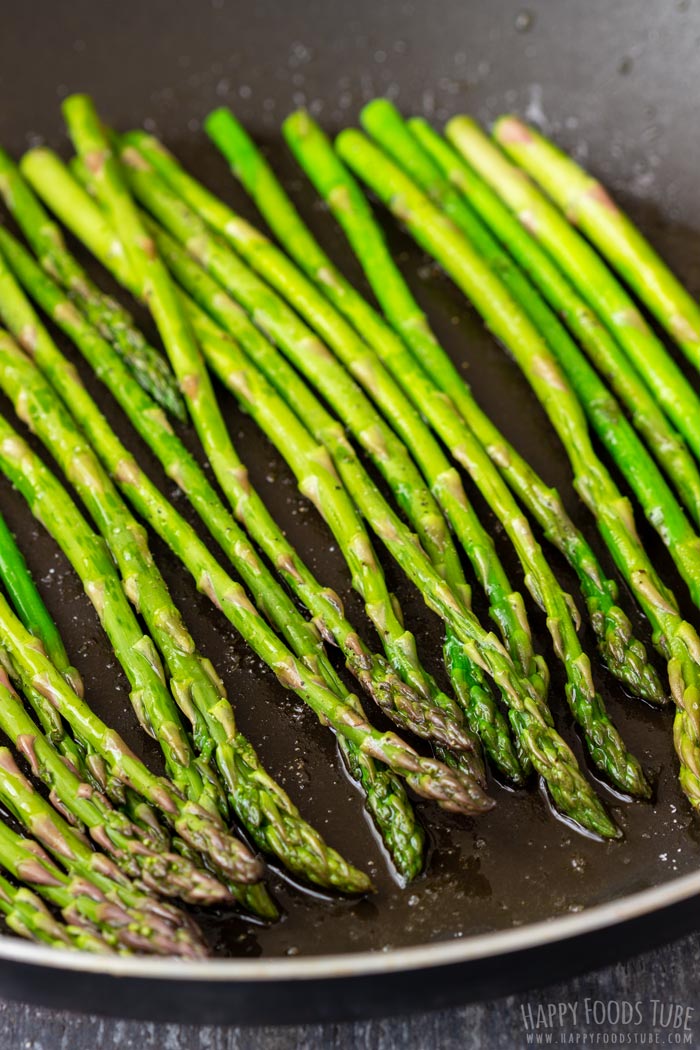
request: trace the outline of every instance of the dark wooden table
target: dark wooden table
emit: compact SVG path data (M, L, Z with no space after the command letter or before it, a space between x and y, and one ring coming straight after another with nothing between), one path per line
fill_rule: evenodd
M655 1037L651 1045L700 1046L700 981L698 973L700 934L622 964L526 995L478 1004L457 1010L363 1023L301 1027L246 1029L155 1025L52 1012L21 1004L0 1002L0 1050L292 1050L296 1048L331 1050L514 1050L538 1043L528 1040L529 1019L540 1022L539 1034L552 1036L550 1045L566 1045L595 1046L615 1045L611 1040L612 1033L624 1033L629 1045L649 1045L649 1032ZM634 1011L631 1022L614 1024L616 1011ZM572 1023L572 1009L576 1009L576 1024Z

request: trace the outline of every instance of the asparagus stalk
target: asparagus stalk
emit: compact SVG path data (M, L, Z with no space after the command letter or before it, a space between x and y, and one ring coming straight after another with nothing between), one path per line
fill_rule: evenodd
M615 835L614 827L578 770L570 750L557 734L542 722L541 713L533 710L529 700L522 702L518 688L504 690L516 712L514 716L523 745L531 755L534 767L546 778L556 803L573 817L605 835ZM79 208L80 218L76 217L76 205L82 198L75 183L66 187L64 173L62 190L68 189L72 207L65 207L67 197L59 190L59 178L46 179L46 153L25 158L23 166L34 187L61 215L73 229L77 227L101 260L112 267L127 286L131 279L123 261L123 248L113 231L100 230L99 223L85 220L87 210ZM232 340L212 339L211 325L207 328L198 312L189 314L195 321L199 316L198 337L208 339L210 345L205 348L210 361L215 342L221 352L221 373L233 386L237 383L243 393L255 379L255 371L241 371L246 359L231 358L237 349ZM387 540L401 557L406 553L420 557L418 548L411 541L398 548L389 535ZM275 420L285 408L279 399L272 402L268 415ZM402 523L394 516L390 522L393 531L403 529ZM278 366L284 361L267 344ZM54 161L48 165L53 174L61 174ZM257 395L251 402L251 410L260 403ZM294 393L303 395L306 389L303 385ZM286 377L291 380L295 374L290 368ZM482 649L488 656L491 648L489 644ZM450 617L455 614L452 597ZM477 650L473 655L482 660ZM289 444L285 436L285 448Z
M387 653L411 688L424 692L430 709L437 705L445 712L454 713L454 705L425 674L419 664L414 641L404 627L379 573L376 562L363 567L365 582L364 590L366 607L382 634ZM470 696L468 714L475 706L481 717L481 709L487 707L490 713L494 707L487 702L485 688L475 669L469 667L468 680L475 683L474 701ZM427 516L431 537L446 544L446 533L437 507L432 505ZM506 755L506 772L517 778L518 770L502 726L500 732L496 734L500 753ZM231 491L230 472L222 462L217 472L220 483L227 489L227 494L233 503L236 497ZM422 485L419 473L413 469L413 487L418 494L418 485ZM199 386L198 392L204 403L210 401L205 386ZM454 550L451 554L454 573L461 573ZM205 428L200 426L200 436L206 444L207 434ZM204 420L211 422L211 413L205 413ZM401 489L404 493L409 489L407 480ZM463 595L467 596L466 583L462 584ZM216 465L217 458L210 450L210 456Z
M15 671L8 656L4 651L0 655L4 666L0 673L3 701L0 705L0 726L7 737L28 760L34 773L46 786L55 807L68 814L78 827L85 829L102 852L109 854L124 873L160 895L177 896L191 904L209 904L228 899L227 891L213 877L176 853L170 852L148 832L131 822L120 810L113 808L104 796L80 778L76 771L58 752L33 721L5 677ZM29 679L25 676L21 684L25 689Z
M249 588L257 594L259 607L287 638L292 649L341 697L346 693L326 655L316 628L307 622L259 557L232 516L228 513L193 456L186 449L149 396L135 382L113 350L69 302L59 287L39 269L21 245L5 231L0 230L0 247L16 273L49 314L77 344L98 375L107 383L149 445L157 454L169 476L177 480ZM367 803L402 878L411 879L422 867L423 835L400 780L341 739L341 746L351 771L366 793ZM281 797L274 804L284 812L292 803L263 771L249 743L237 732L233 713L219 689L192 690L192 698L207 719L207 729L216 745L214 755L229 792L233 808L243 816L246 809L252 810L252 799L241 809L246 777L258 779L257 787L267 793L266 810L272 807L274 794ZM61 375L66 366L54 344L42 340L42 354L35 339L34 361L48 373ZM395 718L410 725L417 724L414 698L404 687L398 699L403 706ZM365 678L372 657L359 641L351 651ZM468 744L457 725L453 731L445 719L435 727L458 746ZM77 404L65 382L56 384L73 406ZM297 873L315 869L305 855ZM308 842L312 832L300 824L299 831ZM376 667L375 678L380 681L381 667ZM425 733L429 726L422 722L418 725ZM93 417L97 410L93 405L88 414ZM261 836L259 844L267 846ZM104 435L98 442L103 447Z
M366 557L371 550L366 534L360 543L360 526L350 503L337 519L354 521L358 540L347 549L339 541L353 574L353 582L363 595L368 613L379 631L388 654L404 678L414 689L423 693L431 706L438 706L450 714L456 713L453 702L441 692L420 666L415 649L415 642L398 615L393 597L389 595L378 561ZM138 296L138 291L126 270L122 246L108 229L99 211L72 180L56 156L45 151L41 155L27 156L24 162L28 170L33 169L44 194L50 199L52 208L88 243L106 265ZM499 765L515 780L521 775L501 714L490 699L481 670L472 665L468 678L464 670L465 658L458 646L459 653L460 681L468 683L469 692L467 714L475 719L487 743L494 740L493 753ZM303 566L290 548L283 550L277 540L277 549L269 553L293 588L303 586L307 593L303 600L316 599L309 589ZM219 479L238 515L251 501L250 487L242 494L234 487L241 477L241 469L229 467L219 472ZM269 344L238 308L234 306L234 316L230 320L238 325L237 331L241 338L255 349L269 348ZM481 771L476 754L460 754L460 765L473 775L480 777ZM220 287L195 266L194 281L196 287L203 281L213 288L215 302ZM321 614L326 625L332 625L337 618L334 609L337 601L332 601L331 615ZM187 268L191 260L180 250L175 249ZM202 426L201 435L206 444L208 434L207 427ZM200 312L193 320L196 326L204 322ZM249 514L253 527L262 516ZM269 535L260 536L260 541L270 543ZM360 547L364 553L361 559L356 556ZM296 378L294 371L288 370L293 382ZM215 465L220 457L213 454ZM253 276L262 289L266 287Z
M617 605L617 585L606 577L587 541L570 521L557 492L548 488L482 412L457 370L443 351L422 322L419 313L405 310L402 331L435 379L452 398L489 450L518 496L537 517L546 535L565 555L578 574L602 654L613 673L646 700L662 704L666 699L654 669L647 662L643 644L633 637L628 617ZM670 453L680 442L648 395L648 390L626 363L614 340L544 252L532 240L491 189L422 118L408 120L411 131L452 185L464 195L527 271L553 309L562 316L601 372L610 378L618 393L624 398L641 433L663 435L663 445ZM386 295L385 309L401 320L402 303L398 296ZM634 407L626 392L633 394ZM696 470L691 459L689 471Z
M577 720L581 724L590 753L617 786L634 794L648 795L649 787L637 761L629 754L595 690L590 663L579 642L568 599L558 583L511 492L470 429L402 343L321 252L270 170L258 180L262 160L243 130L229 119L223 125L217 124L219 142L227 142L227 153L242 157L239 165L245 185L253 194L268 224L278 233L287 248L370 343L396 379L461 465L466 468L506 530L519 556L532 594L546 613L557 651L567 670L567 698ZM295 153L325 199L359 190L319 129L306 116L286 121L287 138L293 140ZM307 248L308 240L316 247L315 258ZM234 130L230 138L225 137L229 128ZM267 190L270 185L275 187L274 195Z
M289 463L297 478L300 490L312 500L331 530L350 568L354 585L365 600L368 613L384 636L392 627L382 611L388 607L396 621L401 654L406 653L415 667L415 646L405 644L410 637L397 617L380 568L350 495L360 502L371 522L389 519L397 523L403 535L403 547L417 543L373 486L339 423L332 419L286 360L264 339L256 343L255 362L260 364L261 374L250 367L250 362L232 339L225 336L202 311L190 306L189 312L198 339L208 363ZM485 684L483 669L467 656L454 630L448 636L445 649L447 661L454 660L453 676L464 674L463 688L459 691L467 716L499 768L516 782L522 775L506 726ZM161 231L154 230L159 249L175 273L186 281L192 276L191 289L202 292L203 300L216 305L215 311L225 316L234 305L204 272ZM453 702L435 691L434 681L423 674L423 681L444 706ZM472 753L459 752L460 766L468 772L463 759ZM389 549L400 564L397 547L389 542ZM419 575L411 577L420 586Z
M522 598L513 591L491 541L468 502L457 475L417 413L370 350L343 321L324 298L273 245L190 179L150 136L131 135L128 141L139 143L140 156L151 162L200 214L210 218L210 209L221 208L217 228L233 241L237 250L298 308L311 327L306 327L290 308L260 282L254 285L247 300L243 299L244 286L238 272L246 267L208 232L201 218L192 212L187 217L176 196L141 162L128 167L133 189L183 243L248 310L260 310L265 295L266 328L328 400L376 462L406 512L428 554L445 575L452 591L460 594L466 581L439 508L446 511L489 594L492 613L509 645L512 658L544 702L546 691L546 668L534 657ZM364 395L353 375L380 401L396 431L413 450L433 491L428 490L408 451ZM304 347L315 345L314 326L348 366L351 376L327 353L310 354ZM123 152L127 159L133 155L128 148Z
M651 330L633 301L594 250L532 183L521 176L507 186L499 186L499 193L521 222L558 264L581 296L597 314L619 343L697 458L700 454L700 436L691 422L700 411L700 399ZM491 164L503 158L499 151L489 155L489 169L477 166L469 145L475 126L466 118L453 118L446 129L447 136L467 161L471 159L480 176L495 187L500 171ZM508 120L499 125L498 136L501 145L509 148ZM517 127L512 132L517 137Z
M511 711L512 722L523 749L539 773L547 780L556 803L580 823L603 835L614 835L613 827L576 766L572 753L545 719L537 699L523 693L522 681L510 664L505 679L497 666L508 666L506 653L492 634L471 646L468 631L473 630L472 618L463 607L459 610L450 591L436 590L433 608L448 621L474 661L481 659L500 688ZM407 574L414 568L420 548L411 543L411 534L383 500L367 475L358 477L358 462L355 455L344 455L340 438L333 450L341 476L359 504L366 508L366 516L373 522L381 522L377 532ZM248 374L245 384L249 394L234 380L231 389L254 418L268 417L265 431L272 435L272 413L279 417L285 405L278 398L269 396L269 387L257 377ZM230 341L208 337L205 351L215 370L223 378L241 375L240 363ZM435 570L423 552L414 581L429 586L431 591L436 584ZM278 438L279 444L293 433L293 420L288 420ZM397 535L403 539L400 548L396 542Z
M329 460L324 446L340 440L345 455L348 447L339 424L326 412L294 371L223 291L170 237L150 222L159 251L176 276L205 304L215 304L214 311L228 322L226 328L239 334L256 361L261 361L283 397L304 417L306 424L314 430L316 445L285 405L283 409L285 424L274 423L274 414L257 414L256 419L296 473L300 491L311 498L329 525L351 571L353 586L364 598L366 611L379 632L387 653L403 677L422 695L431 719L447 717L461 725L460 711L419 664L414 638L405 627L362 522ZM452 677L460 682L459 696L473 730L478 732L498 766L516 782L522 775L510 741L506 724L495 705L481 669L467 659L457 638L448 638L446 654L455 664ZM231 375L230 350L245 368L249 362L225 339L221 347L221 330L190 300L184 299L186 307L202 349L224 384L235 391L238 385ZM483 772L478 749L460 751L457 760L464 771L482 781ZM282 434L286 425L301 434L301 445L288 443ZM461 726L468 747L474 748L474 737ZM438 752L441 758L449 755L442 743ZM468 594L462 593L463 601L468 602Z
M42 158L37 158L39 182L43 181L40 174L46 163L57 171L59 177L57 182L51 181L52 186L58 186L62 183L61 190L67 191L67 197L77 196L78 200L83 205L75 211L70 207L67 214L83 220L88 216L91 220L84 225L80 232L108 265L112 264L124 282L129 283L129 277L125 275L118 259L123 259L123 249L112 233L105 230L105 224L99 222L100 212L94 213L94 206L86 195L71 179L56 157L46 153ZM290 562L287 570L297 578L296 563ZM60 211L64 193L60 192L57 199L54 203ZM368 565L360 558L356 558L356 564L364 569ZM249 494L250 488L244 475L241 480ZM28 161L27 167L34 167L33 161ZM364 557L365 548L361 552Z
M506 206L498 195L454 149L422 120L417 118L409 122L412 130L452 184L469 202L525 271L555 312L565 321L600 373L605 376L628 410L635 425L678 488L686 492L685 505L693 512L698 505L694 495L698 471L682 440L671 427L644 383L615 340L545 252ZM552 327L553 339L558 341L559 325ZM481 135L481 143L492 151L491 143Z
M700 639L692 626L681 618L674 596L659 577L637 536L632 509L593 449L582 409L543 339L514 300L450 219L434 207L405 175L358 131L343 131L335 143L341 155L366 184L372 188L410 230L415 239L437 259L486 320L493 332L512 352L550 418L570 458L578 491L593 513L616 562L651 623L654 634L667 659L671 692L677 707L673 736L681 765L680 781L692 805L700 808Z
M606 386L578 348L554 313L549 309L524 275L471 211L464 219L469 222L469 237L497 272L512 294L545 337L564 369L594 427L634 491L649 521L659 533L687 584L694 602L700 604L700 540L656 465ZM520 181L516 171L483 133L475 126L469 131L470 153L475 159L483 154L488 164L493 153L504 162L497 167L508 175L508 181Z
M138 938L140 949L154 953L194 958L205 955L204 946L196 928L183 913L150 897L126 878L108 857L93 850L80 832L73 828L45 801L19 769L10 751L0 747L0 797L5 807L44 848L53 855L56 862L70 875L83 879L106 899L128 914L132 933ZM0 695L4 687L0 682Z
M555 800L573 816L604 834L614 833L608 817L600 820L599 804L573 764L571 753L554 731L542 721L536 728L552 740L554 746L533 756L533 763L547 778ZM415 556L418 551L405 527L381 497L362 468L342 434L336 435L333 430L323 434L324 443L334 442L332 450L343 479L359 503L365 507L368 520L374 523L389 521L391 528L378 533L408 573L414 567L414 558L407 563L405 553ZM245 360L230 358L235 349L232 343L217 338L200 321L197 325L198 337L210 362L224 382L228 383L247 409L265 428L271 439L275 442L275 425L283 419L284 405L274 400L268 410L269 392L249 370L245 371ZM505 694L515 710L512 717L525 749L532 754L532 739L528 723L533 712L528 703L527 721L523 722L520 716L523 712L522 701L505 688ZM289 455L292 435L299 426L292 415L278 430L276 445ZM292 384L293 372L278 384L287 391L294 389L293 402L297 408L308 398L308 391ZM451 621L455 611L453 605L446 608L440 600L433 608ZM313 489L313 497L318 506L322 488L318 483ZM456 633L466 642L467 638L458 620L455 626ZM425 587L425 572L413 577L419 586ZM426 558L422 563L431 575L430 582L434 584L434 575ZM221 293L215 299L216 307L223 303L223 297ZM404 537L402 543L396 544L396 536ZM331 492L336 492L336 485L330 485ZM486 650L482 642L481 659ZM471 650L476 659L480 652ZM583 794L576 799L579 789Z
M578 227L618 271L642 302L646 304L696 368L700 368L700 307L628 217L612 199L601 183L581 168L576 162L534 129L513 117L500 117L494 132L513 159L526 170L564 212L569 221Z
M477 403L460 374L438 342L390 254L382 233L363 194L346 169L342 169L343 179L339 189L333 189L319 179L318 186L345 231L386 314L436 385L447 395L533 516L540 522L547 536L567 557L578 575L601 652L612 671L627 685L654 703L664 702L665 698L655 671L647 662L643 644L633 637L631 623L617 604L617 589L614 581L606 579L593 551L570 520L557 493L547 487L498 430ZM306 153L307 134L316 137L316 132L303 115L290 117L285 124L285 134L291 147L301 160Z
M0 193L13 214L19 211L25 215L31 232L30 243L44 266L65 288L99 330L106 334L140 385L166 410L182 421L186 418L185 406L165 357L152 347L133 324L128 314L112 299L100 291L67 248L59 228L50 218L24 182L8 154L0 148Z
M336 407L340 406L384 471L388 471L399 497L421 527L421 536L441 564L449 558L451 580L460 582L459 594L463 602L470 601L454 546L449 541L444 520L417 471L393 433L371 407L357 386L330 355L323 362L318 341L291 310L226 248L221 246L226 263L236 267L235 286L239 294L248 294L244 301L255 317L262 320L267 330L272 326L285 342L285 349L297 354L296 362L313 375L320 364L332 371L344 397L336 398ZM405 629L385 586L376 561L369 562L360 560L363 595L368 613L380 632L389 657L407 682L447 710L451 702L439 693L418 662L414 641ZM472 665L464 669L464 658L460 656L462 671L476 687L469 695L460 696L471 725L482 732L486 746L493 739L492 756L510 776L518 780L520 773L505 727L487 693L478 670ZM186 215L179 200L166 186L149 172L150 178L142 186L140 178L135 188L149 193L150 204L157 208L161 200L171 221L176 217L185 220L187 233L206 237L206 226L194 213ZM227 322L251 342L250 325L235 306L233 313L222 299L221 308L227 315ZM348 545L338 540L355 578L358 560ZM140 161L136 169L130 169L134 182L145 172L145 162ZM218 306L221 290L210 295L206 286L202 294ZM400 451L397 458L382 454L384 447ZM341 516L351 522L356 517L348 506ZM336 431L336 424L325 412L324 417ZM315 351L313 366L308 359L310 351ZM459 646L452 645L453 653L459 653ZM260 352L259 341L252 350ZM456 677L457 686L465 679Z
M0 874L0 910L3 914L7 926L15 933L27 939L48 945L54 948L74 949L99 953L111 953L113 950L107 942L97 934L71 923L65 923L55 918L41 899L25 886L16 886Z

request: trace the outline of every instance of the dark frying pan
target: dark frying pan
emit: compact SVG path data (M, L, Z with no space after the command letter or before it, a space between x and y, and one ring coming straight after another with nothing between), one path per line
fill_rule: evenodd
M696 292L700 291L700 237L694 230L699 151L694 88L700 74L700 7L697 3L648 0L530 2L527 9L512 0L354 0L276 0L191 2L168 0L115 4L74 0L70 3L3 4L0 58L2 144L17 153L38 139L65 147L58 104L69 90L89 90L111 122L122 128L147 120L211 187L249 208L200 130L201 117L217 103L229 102L265 144L305 215L341 266L359 280L359 273L332 222L319 209L278 138L279 122L292 107L306 103L330 130L353 120L362 101L386 92L406 110L440 120L465 109L485 120L511 108L544 126L601 174ZM658 778L654 805L626 805L600 786L625 830L625 841L604 846L581 838L551 816L537 791L515 795L493 784L499 807L480 821L455 821L420 806L433 838L428 873L406 890L395 885L353 790L336 761L333 740L275 684L194 590L172 557L154 543L157 556L199 642L224 674L244 729L311 818L354 860L370 869L380 889L373 899L354 903L314 897L271 875L286 919L271 929L251 927L232 914L201 916L216 958L201 964L123 958L109 961L43 949L0 936L0 993L56 1006L156 1019L239 1023L329 1020L434 1007L515 990L599 965L694 927L700 914L699 834L676 787L669 718L626 698L601 672L599 685L631 745ZM394 228L390 238L432 319L484 404L540 471L568 497L572 514L597 547L592 521L573 496L565 458L520 375L452 288ZM91 700L153 764L158 758L135 726L121 679L73 575L6 483L0 481L0 500L86 679ZM287 470L230 400L223 400L232 432L263 494L322 577L345 594L352 617L363 619L322 525L297 495ZM386 566L433 670L438 671L440 630L418 597ZM156 479L160 472L99 389L106 412ZM561 699L561 682L555 675L552 690L559 725L585 761ZM643 534L664 573L673 571L653 535ZM543 624L533 615L539 646L548 651ZM520 577L506 544L500 546L515 580ZM576 589L564 566L555 563L568 587Z

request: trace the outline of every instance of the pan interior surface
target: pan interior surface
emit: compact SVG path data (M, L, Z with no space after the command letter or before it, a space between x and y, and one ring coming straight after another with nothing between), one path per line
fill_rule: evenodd
M339 266L364 289L361 275L334 223L318 204L277 134L280 122L293 107L306 105L330 131L353 122L362 103L377 94L389 94L405 112L420 112L439 124L454 113L467 111L485 120L511 109L536 122L593 167L695 294L700 293L700 240L694 208L700 145L682 130L692 106L683 85L700 72L700 10L696 4L660 7L650 2L533 4L530 10L517 3L377 3L310 0L296 4L259 0L255 5L156 1L120 12L78 0L70 5L19 5L5 15L13 30L0 40L0 77L12 102L0 114L0 143L16 154L40 139L66 150L58 112L60 98L74 89L90 91L109 120L122 129L141 123L157 131L197 176L255 222L258 218L199 128L202 116L217 104L229 104L260 140L306 219ZM404 889L393 879L352 783L343 775L333 740L305 708L282 690L193 586L173 557L154 538L153 551L198 643L222 674L243 729L309 819L377 884L377 894L360 901L330 899L299 889L273 872L270 885L285 915L272 927L254 926L229 911L198 914L215 956L252 959L376 952L442 943L568 916L691 875L700 867L700 831L677 785L670 712L656 712L628 696L601 668L596 681L627 743L656 780L652 804L631 804L597 785L624 832L623 841L603 844L584 838L554 816L537 788L517 793L492 782L497 808L478 820L451 818L427 804L416 803L431 837L426 874ZM486 410L550 484L557 485L577 523L610 569L589 514L573 494L565 456L525 381L457 292L394 226L386 225L391 246L434 325ZM91 703L155 769L159 759L131 713L125 682L73 573L3 479L0 502L84 678ZM232 400L220 392L225 416L254 483L312 568L343 596L351 617L369 638L366 621L322 522L299 495L289 471ZM430 670L440 676L441 629L419 599L384 557L383 562ZM120 435L194 526L194 518L114 405L62 341ZM584 753L565 704L562 682L542 620L530 604L535 640L552 670L551 699L558 726L586 765ZM522 576L497 522L467 484L513 580L522 589ZM677 580L657 535L639 520L643 540L666 579ZM558 556L551 562L570 593L577 594L576 581ZM475 607L485 623L486 609L475 589ZM584 628L584 646L593 655L594 639ZM194 433L181 433L198 454ZM650 643L641 621L634 628Z

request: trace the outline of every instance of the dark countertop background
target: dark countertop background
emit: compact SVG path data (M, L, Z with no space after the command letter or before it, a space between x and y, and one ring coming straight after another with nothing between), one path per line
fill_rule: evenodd
M54 1012L18 1003L0 1002L0 1050L295 1050L299 1048L336 1050L513 1050L528 1046L523 1026L522 1005L536 1011L538 1004L582 1002L585 997L606 1001L671 1001L693 1009L692 1046L700 1045L700 988L696 966L700 948L700 935L694 935L625 963L523 995L472 1005L459 1009L363 1023L265 1028L201 1027L122 1021ZM597 1030L581 1025L562 1029L567 1035ZM620 1030L634 1036L635 1028L622 1026ZM561 1045L557 1028L552 1045ZM603 1026L600 1033L612 1032L612 1028ZM668 1034L656 1028L661 1040Z

